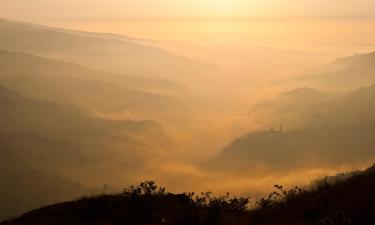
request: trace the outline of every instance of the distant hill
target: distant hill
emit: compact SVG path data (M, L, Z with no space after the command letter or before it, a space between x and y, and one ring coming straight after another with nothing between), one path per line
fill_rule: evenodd
M66 105L33 99L0 86L0 178L1 182L0 189L0 218L16 215L32 208L58 201L68 200L76 196L84 194L101 187L106 182L114 182L120 177L124 178L132 176L132 169L139 167L149 158L154 158L160 155L159 150L161 144L166 143L169 139L163 132L160 125L151 121L118 121L101 119L88 112L71 105ZM110 179L107 174L117 168L118 174L112 173Z
M307 121L311 114L319 112L320 105L324 104L338 98L345 94L341 93L335 93L319 91L319 90L307 87L299 88L287 91L266 100L261 100L251 108L248 114L249 118L257 122L258 126L264 129L268 129L275 126L284 125L289 130L298 128L306 125Z
M306 103L310 104L313 103L325 101L333 97L328 93L326 93L307 87L304 88L303 88L296 89L283 93L282 98L286 99L284 100L294 101L301 104Z
M268 76L283 75L305 71L306 69L331 58L325 54L318 54L311 52L297 51L253 45L214 44L206 45L193 44L180 41L162 40L156 40L131 37L119 34L109 33L88 32L82 31L37 25L33 25L46 29L90 37L122 41L159 48L175 54L198 60L202 62L218 65L232 76L243 77L245 74L247 79L252 79L260 74L267 74ZM237 83L241 84L241 80ZM272 63L273 67L269 66Z
M155 92L181 91L185 88L182 84L165 79L153 77L139 76L115 73L104 72L87 68L77 64L34 55L20 52L0 50L1 56L2 69L1 73L8 73L15 74L31 72L45 73L51 73L51 76L55 76L56 73L62 76L80 78L90 78L93 80L99 80L117 84L122 87L135 90L141 90ZM18 67L21 63L24 67Z
M177 83L162 79L142 77L126 76L92 70L73 64L27 54L10 52L0 50L0 81L3 85L35 98L53 101L76 104L82 107L101 112L120 112L124 111L143 114L151 113L158 114L176 110L180 105L179 101L167 95L179 96L184 90L183 86Z
M285 82L304 86L309 86L311 87L328 91L348 91L353 90L361 86L367 86L375 82L375 52L370 52L372 53L361 54L339 59L333 62L306 74L306 75L294 78L289 80Z
M322 103L332 100L340 96L340 95L336 93L324 92L308 87L299 88L284 92L283 92L275 97L265 101L261 101L253 107L254 109L276 111L277 113L284 108L284 110L293 109L300 107L305 107L310 105L310 106L315 104Z
M297 225L304 224L308 225L323 224L342 225L353 224L372 225L375 221L375 210L372 206L375 202L374 183L375 175L374 168L354 173L333 182L328 178L321 180L307 190L295 188L289 190L275 184L275 191L270 196L258 201L256 209L248 210L242 206L246 205L246 198L214 197L208 195L204 196L193 196L189 194L175 194L158 191L154 185L141 185L117 195L105 195L77 200L53 205L34 210L20 217L1 223L1 225L31 225L38 224L55 225L59 224L70 225L89 225L93 224L104 225L130 224L134 225L149 224L192 225L190 224L213 225L217 224L226 225L241 225L245 224L252 225L261 225L265 224L276 225Z
M179 56L158 48L118 39L111 39L108 37L102 37L83 32L74 32L62 29L56 29L44 26L1 19L0 22L0 49L11 51L24 52L48 57L69 62L72 62L92 68L106 71L138 76L145 76L162 77L180 81L190 81L192 77L196 78L201 76L216 68L216 66L196 61L185 57Z
M80 139L79 135L84 135L89 136L94 139L114 135L119 131L128 130L131 132L138 132L147 127L152 127L159 128L157 124L151 121L114 121L101 119L96 117L88 111L84 111L72 105L62 105L57 103L53 103L41 100L36 100L17 93L0 86L0 103L2 106L0 109L0 118L3 122L0 131L11 133L18 133L22 132L27 133L42 134L40 135L71 139Z
M242 171L253 168L253 172L264 169L283 170L294 169L300 167L311 167L350 164L374 159L375 155L375 143L372 135L375 130L375 85L367 88L362 88L343 96L321 102L313 102L307 105L308 99L299 104L288 104L284 102L284 112L279 109L272 113L278 123L274 124L275 128L269 131L253 132L235 140L222 151L209 165L219 170ZM299 123L292 128L288 125L289 122ZM295 120L288 120L288 114ZM281 122L282 130L278 130Z
M19 148L20 158L26 148L31 155L25 158L36 165L42 165L45 163L57 166L57 162L64 164L64 158L69 163L65 165L68 168L73 166L73 162L77 161L77 167L84 166L80 161L82 157L87 158L94 158L101 159L104 163L106 157L112 157L110 153L114 153L118 150L114 147L116 143L121 143L121 151L135 157L138 153L144 155L146 152L138 152L153 142L154 146L156 152L158 144L168 140L162 130L160 125L152 121L108 120L99 118L88 112L71 105L64 105L33 99L16 93L8 89L0 87L0 119L1 123L0 132L2 136L2 143L9 143L9 147L15 155ZM48 157L52 157L52 161L48 161ZM33 161L33 153L36 158ZM153 152L149 148L148 152ZM36 157L41 156L40 160Z

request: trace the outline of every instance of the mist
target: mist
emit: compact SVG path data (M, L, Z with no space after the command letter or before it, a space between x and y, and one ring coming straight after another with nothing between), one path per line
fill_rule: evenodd
M12 12L5 14L8 19L0 19L0 175L2 188L9 191L8 195L0 196L0 219L8 218L42 206L93 194L116 193L126 186L146 180L154 180L174 192L192 191L197 192L212 191L216 194L230 193L252 195L256 200L270 192L275 184L307 186L319 178L369 166L375 159L373 134L375 130L375 66L374 19L366 17L367 7L357 9L355 13L363 16L343 18L334 10L327 19L321 14L299 19L294 15L265 18L263 13L252 19L232 11L220 15L221 9L212 10L212 15L196 17L190 11L199 3L194 3L182 19L174 19L173 15L156 16L151 19L141 13L135 14L143 19L112 19L102 12L102 20L79 19L75 20L62 13L60 20L46 13L44 18ZM13 10L19 4L8 2ZM232 14L239 18L230 19Z

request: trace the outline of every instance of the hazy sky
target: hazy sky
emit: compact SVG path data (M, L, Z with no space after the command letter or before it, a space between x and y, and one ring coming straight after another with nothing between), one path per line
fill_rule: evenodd
M198 15L203 17L208 16L227 16L242 17L265 16L311 16L315 17L324 16L324 17L347 16L363 17L375 15L375 0L62 0L0 0L0 14L4 17L25 20L49 21L54 20L77 20L110 19L117 19L133 17L141 18L160 17L193 17Z
M375 33L375 0L0 0L0 17L76 29L92 31L118 33L130 36L157 39L170 39L205 43L222 42L242 42L255 44L278 45L288 43L295 45L300 42L305 47L307 42L320 48L322 44L329 46L340 45L347 47L359 43L372 46Z

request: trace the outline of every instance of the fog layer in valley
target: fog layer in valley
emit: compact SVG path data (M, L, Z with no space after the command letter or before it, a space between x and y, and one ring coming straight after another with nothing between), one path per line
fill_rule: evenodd
M0 219L18 215L30 209L95 193L109 193L121 190L124 186L144 180L154 180L173 191L202 191L250 193L256 198L271 189L276 182L288 185L304 185L319 177L339 172L368 166L375 158L373 134L375 130L375 55L370 48L360 55L341 55L343 49L330 50L330 54L299 48L279 48L272 46L221 44L209 45L135 38L115 34L86 32L0 19L0 192L9 194L0 196Z

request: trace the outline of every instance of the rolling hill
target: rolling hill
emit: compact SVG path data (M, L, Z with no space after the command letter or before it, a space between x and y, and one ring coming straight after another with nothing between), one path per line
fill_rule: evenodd
M30 209L55 202L69 199L95 190L106 182L114 183L118 178L125 179L134 175L131 169L139 168L150 158L154 158L160 155L160 145L168 141L159 124L151 121L127 121L107 120L96 117L91 113L70 105L63 105L56 103L33 99L0 86L0 165L1 169L0 178L2 184L0 188L0 218L16 215ZM112 175L110 178L106 175L111 171Z
M375 143L372 135L375 130L375 86L365 87L340 97L316 103L306 104L307 99L298 107L293 103L291 108L285 101L284 109L289 108L289 111L283 112L287 115L299 115L298 126L288 127L289 119L278 110L272 114L279 123L273 125L278 127L280 123L285 126L281 130L273 128L269 131L253 132L235 140L224 149L214 160L209 163L209 167L225 171L246 171L252 168L254 172L270 169L277 171L282 171L305 167L311 168L338 165L349 165L373 160L375 156ZM290 116L297 121L296 116Z
M101 137L107 137L112 135L116 135L117 131L128 130L131 132L143 132L142 128L153 127L159 130L159 125L151 121L113 121L98 118L88 111L84 111L73 105L62 105L41 100L36 100L14 92L1 86L0 91L0 96L2 106L0 110L1 114L0 118L2 121L1 131L9 133L17 133L22 132L40 134L44 136L48 135L52 137L66 138L69 139L74 138L79 139L78 134L87 135L94 139Z
M6 20L2 19L0 22L0 49L12 51L29 53L48 57L63 61L72 62L92 68L110 72L139 76L145 76L161 77L179 81L189 81L211 73L216 66L199 62L191 59L173 54L159 48L149 46L123 40L105 38L91 35L85 35L85 32L73 32L62 29L56 29L43 26Z
M248 114L249 118L251 118L255 121L257 121L258 126L264 129L268 129L278 124L282 124L286 125L288 129L295 129L307 124L308 118L312 112L317 112L317 106L336 99L345 94L341 93L325 92L307 87L290 90L282 93L274 97L259 101L259 102L252 107Z
M179 101L167 95L172 95L177 96L184 92L184 87L180 84L162 79L119 75L91 70L71 63L67 63L27 54L4 51L0 51L0 82L5 86L35 98L66 103L70 103L99 112L120 112L125 111L143 114L152 113L164 113L175 110L180 106Z
M360 54L352 56L339 59L329 64L323 66L319 68L314 71L310 72L303 76L293 78L293 79L286 81L286 83L290 82L292 84L303 86L307 86L327 91L350 91L355 89L361 86L367 86L375 82L375 52Z

